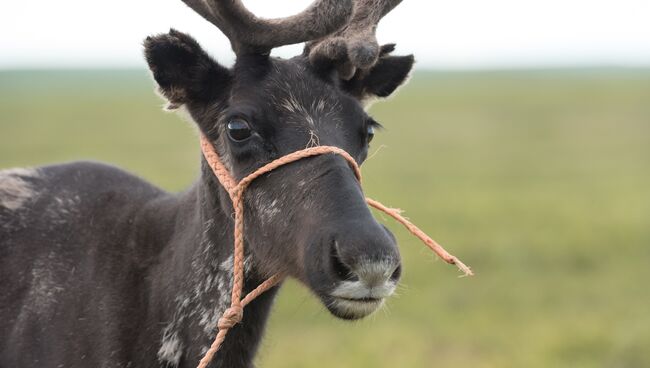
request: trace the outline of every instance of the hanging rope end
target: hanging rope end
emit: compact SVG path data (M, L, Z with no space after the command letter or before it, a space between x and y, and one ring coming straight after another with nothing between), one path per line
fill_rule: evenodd
M452 257L452 262L449 263L456 265L461 272L464 274L459 277L463 277L474 276L474 273L469 266L466 265L456 257Z

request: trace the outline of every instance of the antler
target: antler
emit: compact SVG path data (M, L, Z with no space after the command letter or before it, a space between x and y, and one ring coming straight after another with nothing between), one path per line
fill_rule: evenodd
M306 50L309 54L310 61L315 65L337 64L340 78L349 79L354 75L357 68L362 69L368 69L376 63L381 51L376 39L375 33L377 25L382 18L403 0L355 0L352 16L348 24L332 35L308 44Z
M347 23L352 13L352 0L317 0L301 13L286 18L270 19L261 19L246 9L240 0L183 0L183 2L207 20L215 25L230 39L232 47L236 54L249 53L257 53L268 54L271 49L279 46L293 44L321 38L338 30Z

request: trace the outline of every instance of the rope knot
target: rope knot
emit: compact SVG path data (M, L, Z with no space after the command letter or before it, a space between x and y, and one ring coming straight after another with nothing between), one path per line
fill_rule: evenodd
M232 306L225 310L222 316L218 321L217 325L219 330L226 330L231 328L242 320L243 316L243 308L240 306Z

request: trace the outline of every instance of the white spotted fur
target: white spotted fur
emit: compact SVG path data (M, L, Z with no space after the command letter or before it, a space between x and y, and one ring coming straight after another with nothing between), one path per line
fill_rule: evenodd
M179 337L177 332L171 330L171 325L164 329L162 343L157 355L160 362L165 363L170 366L174 367L178 366L183 353L183 345Z
M164 329L158 356L159 361L171 367L176 367L184 352L184 347L177 336L181 326L188 320L196 320L210 340L214 337L218 320L230 303L230 294L232 286L233 256L231 255L226 259L218 264L216 271L200 277L198 283L187 293L176 298L176 312L174 318ZM252 265L250 257L246 257L244 264L245 272L250 272ZM212 246L209 242L205 244L208 249ZM192 265L198 268L198 263Z
M39 177L38 171L34 169L17 168L13 169L0 171L0 207L4 207L12 211L20 209L27 201L37 196L38 193L32 185L27 179L34 179Z

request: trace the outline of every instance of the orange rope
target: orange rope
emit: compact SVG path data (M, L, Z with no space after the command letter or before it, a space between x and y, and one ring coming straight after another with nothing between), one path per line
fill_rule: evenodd
M231 294L231 304L218 321L217 326L219 330L217 336L204 356L199 363L198 368L206 368L223 342L230 328L240 322L243 317L243 308L258 296L279 283L283 279L283 275L277 274L272 276L242 298L244 279L244 211L243 196L246 189L253 180L279 167L304 158L319 155L333 153L342 156L348 163L361 184L361 175L359 167L356 162L345 150L331 146L316 146L294 152L277 159L261 167L238 182L231 175L220 159L213 146L205 136L201 135L201 148L205 158L218 180L230 196L235 212L233 278L233 288ZM366 197L367 204L388 214L404 225L410 232L420 239L447 263L454 264L466 275L473 275L472 270L454 256L450 254L441 246L410 222L400 215L399 210L386 207L380 203Z
M399 209L389 208L380 203L370 198L366 198L366 202L371 206L391 216L407 228L413 235L417 237L437 254L441 259L450 264L455 265L463 272L465 276L469 276L473 275L472 270L456 257L447 252L443 247L421 230L401 215Z

